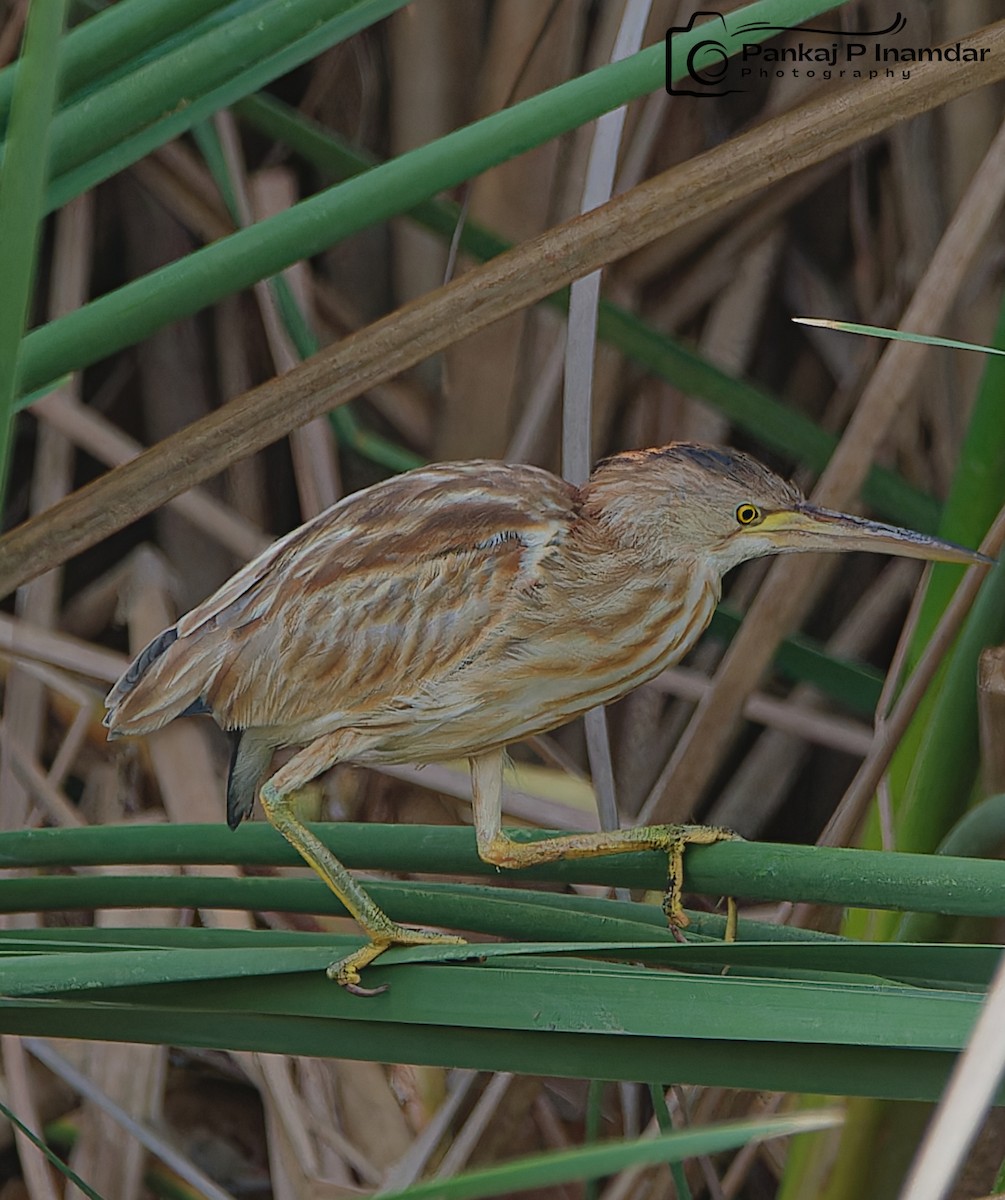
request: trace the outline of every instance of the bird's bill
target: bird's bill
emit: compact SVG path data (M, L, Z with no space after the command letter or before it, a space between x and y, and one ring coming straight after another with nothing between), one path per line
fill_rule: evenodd
M994 563L994 559L956 544L910 530L803 503L796 508L766 514L760 528L771 537L777 535L780 549L861 550L935 561L970 564L979 563Z

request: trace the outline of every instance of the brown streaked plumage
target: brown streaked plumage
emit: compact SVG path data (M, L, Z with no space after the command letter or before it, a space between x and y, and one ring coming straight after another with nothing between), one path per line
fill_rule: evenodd
M345 903L370 937L368 945L331 969L332 976L358 992L359 969L390 944L443 940L445 935L412 931L390 922L321 842L296 818L291 796L335 763L420 763L466 755L471 762L479 853L491 863L515 865L653 846L668 850L674 866L667 913L674 925L686 924L679 902L679 860L684 843L729 837L725 831L688 827L634 829L515 845L499 831L503 749L513 741L546 731L635 688L687 654L710 621L725 571L747 559L784 551L873 549L914 557L973 563L981 556L936 539L809 506L796 489L744 454L710 447L675 444L620 454L601 462L581 489L537 468L482 461L430 466L391 479L343 500L269 548L142 652L108 695L109 736L151 733L179 715L208 714L235 736L227 803L231 827L250 813L259 787L265 813ZM266 780L273 751L281 745L303 748Z

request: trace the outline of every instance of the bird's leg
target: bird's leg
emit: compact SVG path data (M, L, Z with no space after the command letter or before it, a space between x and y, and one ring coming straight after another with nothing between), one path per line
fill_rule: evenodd
M610 831L565 835L529 842L515 842L501 830L501 808L503 777L503 752L499 750L470 758L474 815L478 852L483 860L501 867L522 868L561 860L592 857L650 849L666 852L668 859L668 883L663 905L670 927L676 932L690 923L682 907L683 857L686 846L735 839L738 835L726 828L697 825L655 825ZM735 901L729 899L725 940L734 941L736 924Z
M296 794L305 784L345 755L344 739L334 735L318 740L294 756L262 786L260 795L263 808L268 819L336 895L370 940L357 950L328 967L328 976L355 994L371 995L384 989L365 989L360 986L360 970L392 945L463 944L462 938L422 929L409 929L391 920L328 848L298 817L295 805ZM317 765L323 755L323 765Z

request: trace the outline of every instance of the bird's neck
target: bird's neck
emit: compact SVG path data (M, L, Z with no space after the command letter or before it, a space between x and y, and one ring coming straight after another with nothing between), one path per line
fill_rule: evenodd
M711 618L711 613L721 594L721 574L712 563L653 536L639 536L639 525L611 520L607 512L591 513L587 509L571 529L565 557L571 568L567 580L580 595L582 605L596 612L634 613L643 621L646 613L666 613L667 603L679 597L700 621L699 634Z
M599 559L613 557L621 562L623 572L638 567L643 569L644 577L653 578L668 573L677 574L681 571L705 573L703 563L674 534L673 524L659 516L650 498L644 493L633 497L626 488L615 486L618 481L590 480L582 490L579 517L570 531L575 548L587 558Z

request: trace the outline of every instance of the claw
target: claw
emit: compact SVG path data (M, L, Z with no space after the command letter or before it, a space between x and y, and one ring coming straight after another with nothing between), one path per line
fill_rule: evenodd
M354 995L364 997L371 997L379 995L389 990L389 984L384 984L374 988L367 988L357 984L351 983L347 983L343 985L346 991Z
M465 940L460 937L423 929L408 929L384 918L386 924L382 925L379 936L329 966L326 973L328 977L354 995L365 996L378 995L389 989L387 984L373 989L363 987L360 983L360 971L393 945L466 945Z

